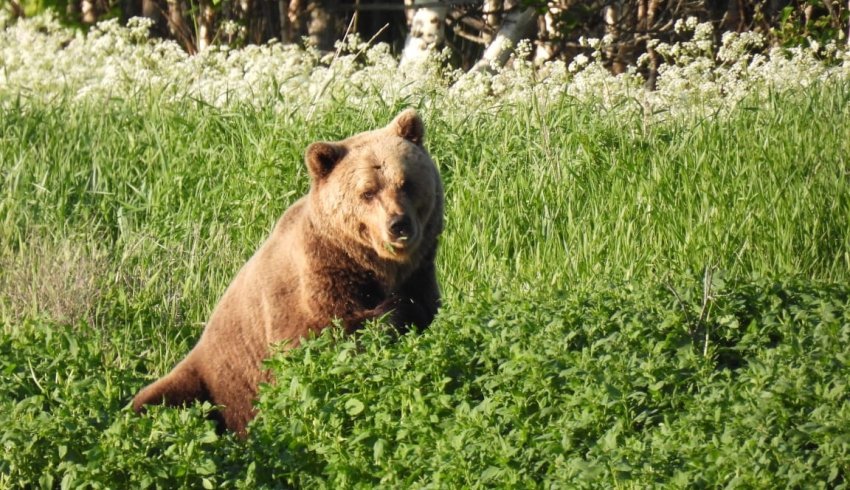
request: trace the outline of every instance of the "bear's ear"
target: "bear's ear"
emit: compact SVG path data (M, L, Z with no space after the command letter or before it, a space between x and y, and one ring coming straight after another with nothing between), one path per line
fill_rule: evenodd
M421 145L424 138L424 123L420 117L414 109L408 109L398 114L390 125L395 131L397 135L417 145Z
M311 176L314 181L319 181L328 176L345 154L345 148L342 146L325 142L318 142L310 144L306 150L305 159L306 163Z

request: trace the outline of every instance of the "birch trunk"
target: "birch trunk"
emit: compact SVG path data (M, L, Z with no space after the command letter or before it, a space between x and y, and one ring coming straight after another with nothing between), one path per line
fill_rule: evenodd
M484 20L487 28L481 32L481 36L488 45L492 42L496 28L499 24L501 19L501 11L503 8L503 4L502 0L484 0L483 7Z
M81 22L87 24L94 24L97 20L97 14L95 4L93 0L83 0L80 7L81 13Z
M537 21L537 12L532 8L517 8L503 16L504 20L494 39L488 46L479 61L470 69L470 73L492 72L493 67L501 67L505 65L517 43L531 32Z
M445 39L445 20L449 8L442 6L433 6L415 9L411 24L411 28L406 39L400 62L401 67L421 63L427 60L429 54L443 43Z
M549 7L541 20L538 21L539 25L538 38L534 59L534 63L537 67L554 58L557 51L556 45L552 41L553 37L557 35L556 16L560 14L561 9L557 7Z
M206 49L212 44L214 33L214 28L215 12L209 0L199 0L200 15L198 21L198 31L197 36L198 52L202 51Z
M312 46L322 51L329 51L333 49L335 40L334 23L334 18L331 11L335 8L335 0L307 0L306 7L308 15L307 31L308 41Z
M104 5L102 4L98 4L97 0L82 0L80 3L80 21L84 24L94 24L103 11Z
M658 68L660 64L660 58L655 49L651 46L647 45L646 50L650 60L649 67L649 71L646 83L646 87L653 91L656 87L658 72ZM659 9L660 0L649 0L647 4L645 15L645 32L649 32L654 28L656 20L656 14Z
M620 45L620 12L616 6L612 5L605 8L604 14L605 26L605 34L609 37L611 44L606 50L606 54L608 58L612 63L611 69L614 74L622 74L626 69L626 65L621 54L622 45L618 50L617 46Z
M288 18L292 39L299 40L306 32L306 12L305 0L289 0L288 13Z

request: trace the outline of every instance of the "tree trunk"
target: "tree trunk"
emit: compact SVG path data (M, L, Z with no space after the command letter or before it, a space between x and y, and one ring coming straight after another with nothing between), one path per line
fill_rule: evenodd
M200 15L198 21L198 32L197 37L198 51L202 51L206 49L212 44L214 35L215 12L209 0L199 0L199 5Z
M532 8L522 9L518 6L504 16L504 20L494 39L488 46L480 59L471 69L469 73L491 72L494 67L503 67L509 58L516 44L531 32L537 22L537 12Z
M647 45L646 50L649 60L649 70L646 82L646 87L651 90L655 90L657 81L658 69L660 64L660 60L656 50L652 47ZM656 20L656 15L660 5L660 0L648 0L645 15L645 28L644 32L648 33L653 32Z
M97 14L95 5L94 0L82 0L80 8L81 12L81 22L87 24L94 24L97 20Z
M605 33L609 38L612 44L606 50L607 57L612 63L611 71L615 74L620 74L625 71L626 65L622 55L622 46L620 43L620 30L622 26L620 26L620 13L617 7L613 5L610 5L604 9ZM615 46L620 46L619 51Z
M288 17L292 39L299 40L306 35L307 29L305 0L289 0L289 4Z
M539 66L555 57L558 50L555 42L553 42L557 35L556 16L562 11L557 7L548 7L546 12L538 21L538 36L534 59L534 65Z
M170 31L166 17L164 8L158 0L141 0L141 10L140 15L153 21L152 34L159 37L166 37L169 35ZM133 15L139 15L139 14L133 11Z
M192 32L186 21L182 0L168 0L168 22L169 28L173 36L184 49L190 54L195 54L196 50Z
M414 13L411 28L406 39L400 62L401 66L424 62L428 57L429 53L441 45L445 39L445 24L448 8L440 6L418 8Z
M289 7L290 9L289 0L278 0L279 16L280 28L279 39L281 42L286 44L291 42L292 38L290 30Z
M10 0L10 4L11 8L12 16L13 19L22 18L24 17L24 10L18 2L18 0Z
M743 28L742 22L743 20L743 7L740 3L740 0L729 0L727 6L726 12L721 23L723 31L740 32Z
M308 16L307 27L308 42L312 46L322 51L329 51L333 49L335 38L335 25L333 13L337 4L337 0L307 0L306 7Z
M481 32L481 36L488 45L492 42L496 28L499 24L501 19L501 11L503 8L503 4L502 0L484 0L483 5L483 11L484 21L486 25L486 29Z

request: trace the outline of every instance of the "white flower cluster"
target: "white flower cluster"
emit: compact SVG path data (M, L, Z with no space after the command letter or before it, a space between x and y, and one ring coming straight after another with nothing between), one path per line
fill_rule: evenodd
M683 32L693 32L692 40L671 45L659 43L654 48L666 61L660 66L656 92L646 99L655 107L664 110L698 105L714 113L728 111L744 98L808 87L814 83L838 79L847 80L850 76L850 51L831 45L829 49L823 49L814 42L807 48L770 48L766 54L761 54L766 41L758 32L725 33L716 51L710 40L714 35L710 23L698 24L695 19L688 19L684 24L676 26Z
M522 56L494 74L469 75L445 68L448 52L433 53L430 63L401 68L386 44L369 45L353 35L338 43L335 52L326 54L277 43L236 49L217 45L191 57L175 43L148 37L149 20L135 19L122 28L116 21L102 22L85 34L62 27L50 14L3 25L8 20L0 19L0 104L13 99L49 101L59 98L95 102L118 98L144 100L149 97L178 102L190 98L221 107L240 104L274 108L287 113L301 111L308 116L341 100L365 108L400 103L423 106L428 110L490 110L507 103L526 104L532 100L540 106L565 97L598 104L610 111L637 111L656 119L683 115L722 114L749 95L803 88L819 81L850 78L850 53L845 46L811 44L807 47L763 51L764 41L757 33L724 34L721 46L714 46L712 26L688 19L676 23L677 32L691 35L690 40L673 44L650 43L659 60L655 91L643 88L651 57L645 55L625 73L613 76L606 67L604 57L612 39L581 40L591 49L590 56L577 55L569 65L559 60L536 68ZM530 43L519 43L518 52L528 54L532 49Z

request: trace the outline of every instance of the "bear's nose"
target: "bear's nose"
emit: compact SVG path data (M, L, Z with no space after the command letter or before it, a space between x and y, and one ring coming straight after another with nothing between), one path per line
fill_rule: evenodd
M407 214L399 214L390 218L389 225L389 230L394 238L409 237L411 232L412 224L411 220Z

